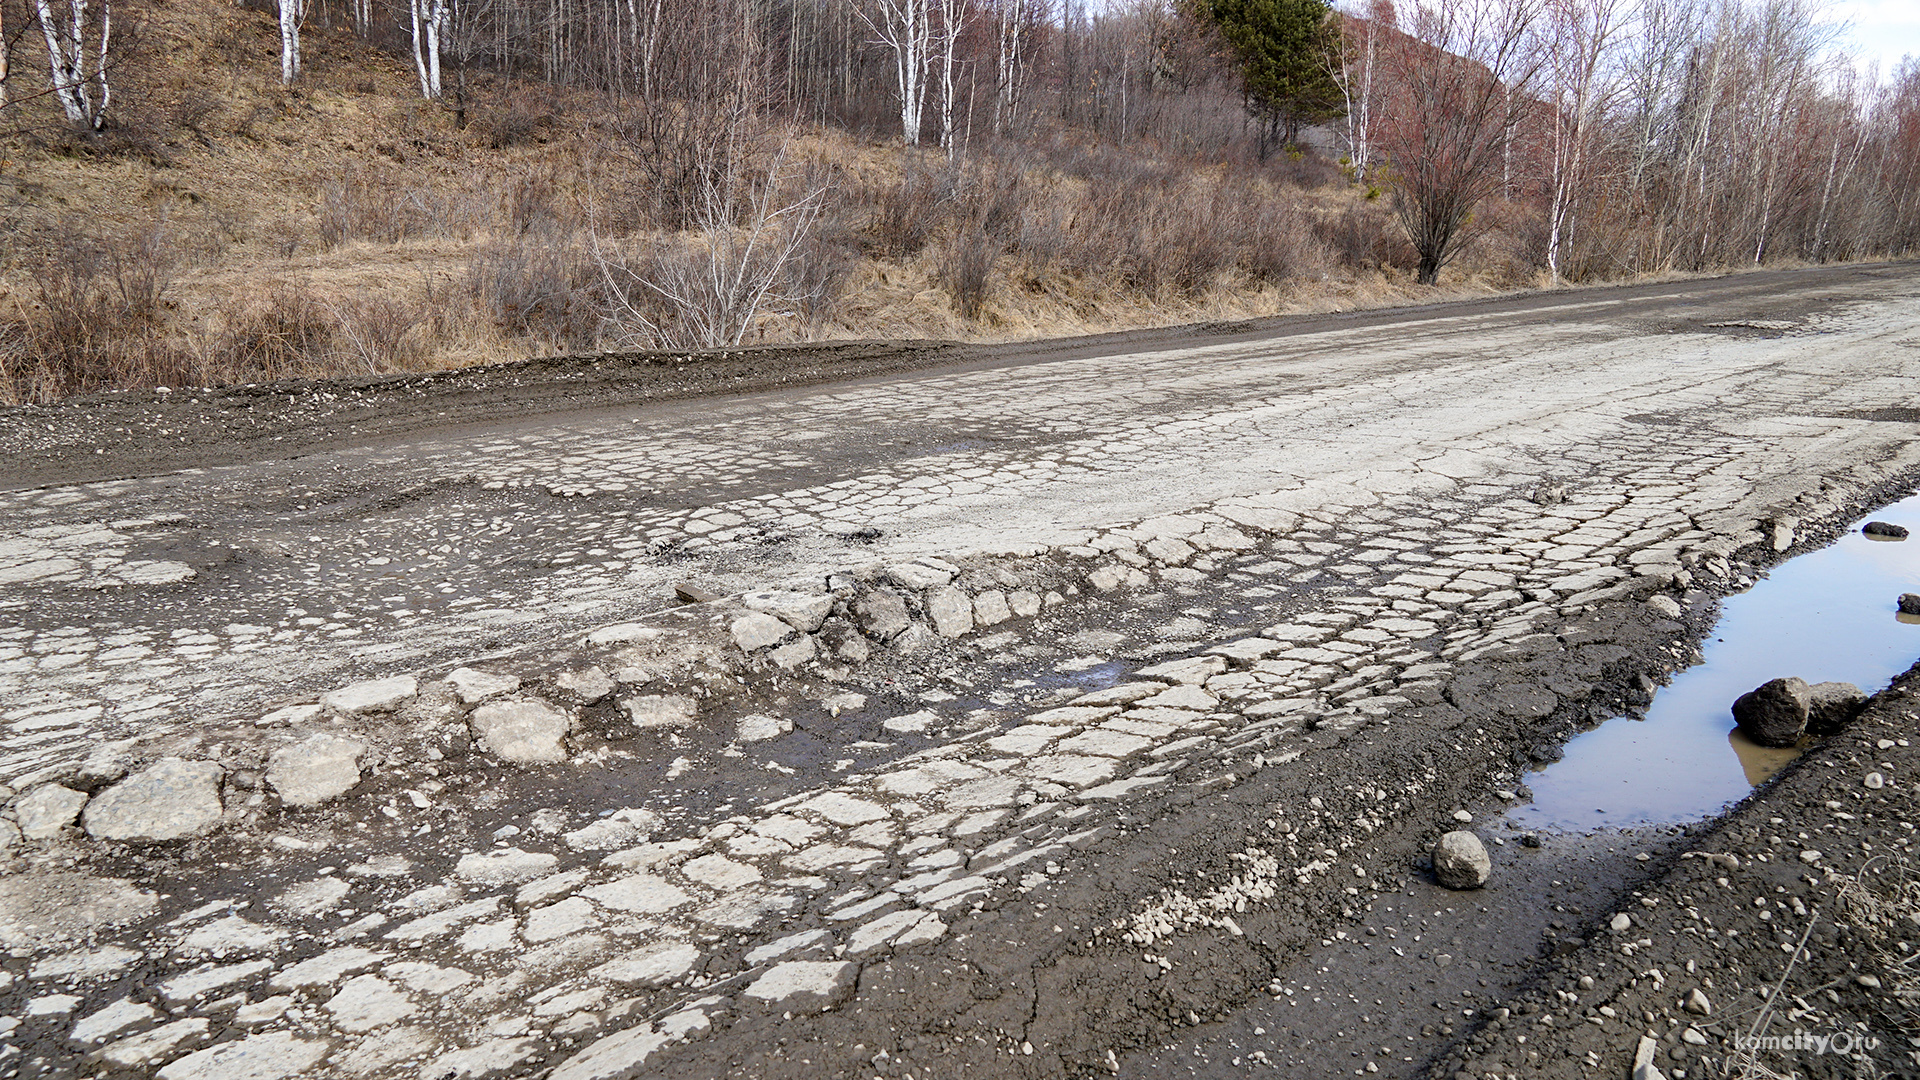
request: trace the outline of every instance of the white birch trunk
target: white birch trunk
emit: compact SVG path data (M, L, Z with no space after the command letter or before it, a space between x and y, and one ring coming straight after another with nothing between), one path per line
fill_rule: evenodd
M956 150L954 139L954 79L958 38L963 29L967 8L965 0L940 0L942 27L942 90L941 113L941 142L951 158Z
M441 61L443 39L448 20L447 0L433 0L427 30L427 65L429 90L426 96L437 100L443 96L442 68Z
M427 21L423 16L423 7L430 0L409 0L409 8L411 20L411 42L412 54L420 87L424 98L433 97L424 50L426 42L423 24Z
M108 76L111 35L111 5L103 0L96 47L90 47L86 0L70 0L67 13L71 17L63 21L57 15L50 0L35 0L49 57L52 90L69 122L85 125L96 131L104 126L106 112L111 100L111 88Z
M301 73L302 60L301 55L300 32L304 16L304 0L278 0L278 16L281 44L282 86L290 86Z
M1029 17L1028 0L1004 0L998 9L999 25L998 64L994 110L993 127L995 135L1002 135L1014 121L1019 101L1020 73L1024 58L1024 39Z

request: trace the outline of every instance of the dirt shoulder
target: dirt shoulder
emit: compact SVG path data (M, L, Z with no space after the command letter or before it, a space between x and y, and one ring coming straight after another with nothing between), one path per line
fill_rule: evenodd
M1913 1005L1920 981L1914 969L1917 914L1913 846L1920 806L1913 778L1920 765L1920 748L1913 745L1920 708L1920 665L1875 697L1857 722L1804 756L1772 785L1697 832L1618 912L1602 912L1579 930L1579 947L1543 967L1530 988L1503 1004L1434 1075L1563 1076L1628 1073L1642 1037L1655 1040L1655 1065L1670 1076L1785 1075L1848 1077L1915 1074L1920 1020Z

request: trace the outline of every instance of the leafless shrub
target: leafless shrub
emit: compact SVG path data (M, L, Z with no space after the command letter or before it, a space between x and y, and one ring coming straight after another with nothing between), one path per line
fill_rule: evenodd
M575 244L550 242L539 238L518 237L482 247L467 264L464 286L484 318L508 333L528 336L568 351L591 346L600 317L602 280L596 263Z
M474 123L491 147L496 150L537 143L558 123L550 102L541 99L536 91L521 91L508 94L504 99L476 111Z
M75 221L58 223L35 275L31 303L22 322L6 334L18 356L7 364L13 396L26 400L47 400L111 386L136 385L169 376L180 364L159 337L158 322L173 277L164 235L158 226L128 236L101 238L91 236Z
M617 121L606 150L630 179L624 191L618 193L618 214L606 224L623 233L647 227L676 231L699 227L710 209L705 193L739 176L760 153L760 121L743 92L709 100L640 102Z
M323 248L331 249L354 239L390 243L418 237L461 237L469 235L487 222L483 199L471 192L448 193L420 186L402 186L384 178L373 177L351 169L323 189L318 216L318 236Z
M421 305L379 295L363 295L349 298L327 305L334 323L335 367L345 366L370 375L400 369L419 362L424 353L423 343L416 331L426 323L426 311Z
M530 232L557 232L561 220L556 208L557 193L555 177L551 168L534 168L521 173L510 181L503 198L503 211L509 228L515 235L524 235Z
M955 301L956 308L963 318L970 320L978 319L984 307L995 257L1004 245L982 226L974 225L963 229L947 243L942 253L940 279Z
M277 281L242 306L222 311L213 326L194 337L192 344L198 366L207 374L209 382L264 381L324 374L331 365L339 321L322 301L305 287Z
M666 244L625 251L610 241L595 240L594 252L606 289L605 326L618 344L676 348L737 346L761 313L787 298L780 291L789 263L807 243L828 201L831 179L789 189L795 178L782 151L763 172L743 169L737 151L727 155L737 166L726 175L702 181L696 235Z
M1414 255L1402 232L1388 218L1384 207L1370 203L1362 205L1351 205L1337 215L1315 219L1313 231L1337 262L1354 269L1378 269L1390 266L1411 266Z
M882 257L904 258L918 253L930 243L951 214L952 186L949 178L915 167L911 161L897 183L865 189L859 198L873 207L873 215L865 232L869 254Z
M784 291L811 338L816 336L837 312L858 257L858 243L840 220L836 219L821 224L794 252L785 269Z

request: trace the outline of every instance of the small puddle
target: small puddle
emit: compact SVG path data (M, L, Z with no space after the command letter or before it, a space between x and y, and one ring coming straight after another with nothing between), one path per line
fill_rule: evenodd
M1833 544L1782 563L1746 592L1723 600L1723 617L1703 646L1704 660L1658 691L1644 718L1621 716L1569 741L1561 760L1525 777L1534 799L1508 816L1518 828L1563 831L1681 823L1706 819L1750 792L1796 756L1798 749L1775 750L1755 745L1734 729L1730 708L1735 698L1776 677L1797 676L1810 683L1843 680L1873 694L1920 658L1920 619L1896 615L1896 602L1901 593L1920 592L1920 536L1895 543L1863 535L1858 528L1868 520L1883 520L1920 530L1920 495L1864 516Z

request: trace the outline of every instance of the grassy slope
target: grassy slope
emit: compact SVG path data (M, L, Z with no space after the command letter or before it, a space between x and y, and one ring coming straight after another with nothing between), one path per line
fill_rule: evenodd
M277 34L268 15L209 0L150 0L138 54L121 80L122 121L105 151L63 133L45 98L14 109L22 133L5 142L0 184L15 238L0 269L0 315L35 320L45 259L64 259L76 232L120 243L143 234L158 236L173 272L157 331L191 353L289 286L327 307L353 297L384 297L439 316L416 329L404 366L445 367L551 352L556 343L497 325L473 307L467 282L473 256L506 232L506 203L529 176L547 183L551 215L577 236L634 182L605 151L606 104L588 95L480 79L466 128L445 107L420 100L410 66L339 31L310 25L305 34L307 73L292 91L278 87ZM1516 280L1469 264L1441 292L1412 290L1396 272L1352 269L1316 252L1301 277L1275 287L1217 273L1205 288L1178 293L1117 287L1108 279L1004 255L996 265L980 318L964 320L941 283L942 247L937 241L912 256L858 257L833 316L811 331L788 318L763 319L750 340L793 340L806 337L1001 340L1479 294ZM853 187L873 192L899 182L904 151L817 129L795 137L793 152L843 167ZM376 218L395 205L410 206L415 235L322 241L328 214ZM1309 192L1277 191L1276 201L1328 216L1360 201L1357 193L1338 185ZM1061 197L1088 181L1030 165L1033 190ZM854 203L844 217L855 236L865 232L871 208Z

